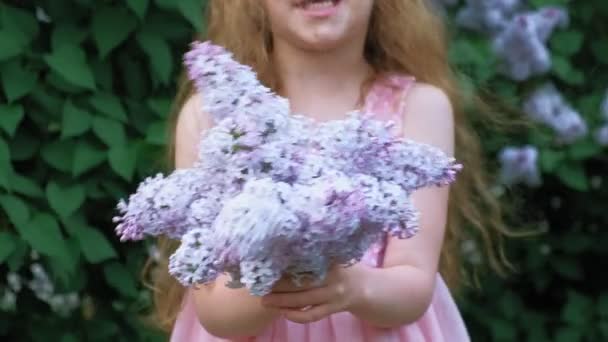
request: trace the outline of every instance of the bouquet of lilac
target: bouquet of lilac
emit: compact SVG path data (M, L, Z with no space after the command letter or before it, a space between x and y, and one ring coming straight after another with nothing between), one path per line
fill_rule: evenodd
M135 240L150 236L164 235L181 240L181 245L170 258L169 272L186 286L212 282L222 272L231 276L228 286L236 288L246 286L253 295L265 295L282 276L289 276L297 285L305 276L320 282L332 264L348 265L360 260L368 248L386 234L408 239L418 231L417 214L409 195L421 187L447 185L454 181L461 166L437 148L396 137L391 131L392 124L373 119L369 113L352 113L344 120L318 122L290 112L289 103L262 85L251 68L236 62L227 50L207 42L197 42L184 58L190 74L203 98L203 110L214 117L215 125L201 136L198 160L192 168L177 170L167 176L159 175L145 179L129 199L118 204L117 231L122 240Z

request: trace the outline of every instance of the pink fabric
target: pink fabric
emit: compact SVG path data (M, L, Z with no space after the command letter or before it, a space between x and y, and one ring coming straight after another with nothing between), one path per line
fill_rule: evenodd
M438 274L433 299L425 314L417 322L394 329L381 329L373 327L347 312L338 313L314 323L300 324L278 318L261 336L232 340L221 339L208 334L198 321L193 300L189 291L184 299L184 305L177 319L171 338L171 342L220 342L224 341L243 342L249 341L264 342L405 342L463 342L470 341L466 328L456 305L442 277ZM365 108L381 118L395 121L397 133L401 131L401 118L394 113L402 113L408 91L415 82L414 77L393 75L375 84L370 91L366 99ZM382 267L384 250L386 242L373 245L361 261L373 267Z

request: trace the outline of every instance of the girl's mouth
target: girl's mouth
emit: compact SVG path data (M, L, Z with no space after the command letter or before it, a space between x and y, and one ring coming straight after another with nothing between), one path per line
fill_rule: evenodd
M319 17L323 17L332 15L339 4L342 0L304 0L296 2L296 8L306 11L308 15Z

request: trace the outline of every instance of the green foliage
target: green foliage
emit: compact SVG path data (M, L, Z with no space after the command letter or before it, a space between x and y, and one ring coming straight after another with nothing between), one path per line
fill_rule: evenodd
M495 159L499 149L507 145L521 146L528 143L536 146L540 152L538 165L544 182L540 188L517 187L505 190L505 200L519 202L521 208L514 223L515 228L540 232L536 237L508 240L507 251L517 271L505 279L486 275L480 278L480 290L466 290L460 304L474 341L608 341L608 321L606 314L608 280L600 270L607 268L606 251L608 218L605 208L608 198L608 185L605 176L608 170L607 150L598 145L592 137L593 131L601 125L600 104L608 86L608 65L606 40L608 28L601 23L608 19L608 3L602 0L575 2L563 0L531 0L531 4L537 7L548 5L566 5L571 15L568 29L556 29L549 42L553 63L552 70L547 74L518 84L495 72L496 61L488 56L489 36L455 27L451 58L455 65L469 77L478 89L482 88L488 93L497 94L519 106L534 87L551 80L589 125L590 135L568 146L557 144L551 132L543 127L519 130L507 137L481 133L488 156Z
M34 278L29 265L39 263L46 270L57 294L78 293L81 299L80 306L66 316L55 311L26 286L18 293L16 311L0 309L0 339L14 341L92 341L163 340L163 335L145 326L136 318L148 309L150 293L142 284L139 274L148 255L143 243L120 244L114 233L111 219L117 200L134 190L135 182L158 170L164 154L166 116L175 93L176 73L181 69L181 59L196 30L201 28L203 14L202 1L154 1L142 0L120 1L54 0L38 2L4 1L0 5L0 214L0 302L8 287L5 276L9 271L17 274L26 282Z
M114 235L112 219L116 202L134 190L136 182L158 170L166 141L166 122L183 56L196 31L204 30L201 0L138 0L116 1L70 0L37 1L41 13L33 3L13 0L0 3L0 225L0 272L14 272L26 280L32 279L31 263L40 263L49 273L56 293L78 293L81 299L80 308L62 316L26 287L18 294L16 310L0 310L0 338L9 341L161 341L166 337L143 325L136 317L150 308L150 294L140 280L140 271L148 255L144 243L121 244ZM474 341L595 341L608 340L608 283L599 270L606 268L608 182L606 152L589 137L567 147L556 145L547 129L535 128L506 137L481 133L488 155L494 159L501 146L531 143L540 148L539 165L544 177L541 189L516 188L513 192L525 205L519 224L526 229L542 229L544 233L534 238L511 240L507 250L519 272L505 280L489 275L481 277L481 291L466 291L461 306ZM568 29L557 31L549 41L554 66L548 75L516 84L499 75L487 37L454 27L455 36L449 57L462 73L462 85L468 95L482 88L518 104L535 85L552 79L593 129L600 125L599 104L608 82L608 31L608 2L601 0L578 2L562 0L532 0L532 5L562 4L570 7L571 23ZM0 300L7 289L4 278L0 282Z

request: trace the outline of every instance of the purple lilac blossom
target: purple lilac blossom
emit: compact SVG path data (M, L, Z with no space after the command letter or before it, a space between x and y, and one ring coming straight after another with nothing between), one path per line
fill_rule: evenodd
M600 113L603 119L608 121L608 89L605 94L605 96L602 102L600 109Z
M507 147L502 150L499 155L499 159L501 166L501 172L500 174L502 182L506 185L513 185L519 183L523 183L529 186L538 186L541 182L540 174L537 166L538 150L533 146L525 146L520 148L516 147Z
M554 7L546 7L534 12L528 12L516 15L509 22L494 38L493 49L502 61L501 70L505 75L517 81L523 81L533 76L543 74L551 69L551 59L546 43L552 33L556 27L564 27L568 25L568 16L565 10Z
M438 148L395 137L390 130L393 124L374 119L371 113L350 112L346 119L318 122L289 111L289 103L259 83L252 69L237 63L229 52L208 42L193 44L193 49L185 55L185 62L202 97L203 109L214 117L215 125L201 135L198 159L192 167L146 179L129 199L118 204L117 231L122 240L135 240L162 234L181 241L181 245L170 258L169 272L185 286L194 286L214 281L221 273L230 275L229 287L247 287L252 294L261 295L268 293L276 281L286 275L298 284L305 276L320 282L332 264L351 264L361 259L368 248L386 234L403 238L412 237L418 230L418 213L410 199L411 192L423 187L449 185L462 167Z
M602 126L596 130L594 136L597 143L602 146L608 146L608 123L607 123Z
M588 128L586 123L578 112L566 102L553 83L547 83L533 91L523 105L523 110L534 120L550 127L556 132L558 141L566 144L571 143L587 134Z
M507 27L511 18L521 6L521 0L467 0L465 6L456 14L456 23L463 27L485 33L487 32L496 33Z

